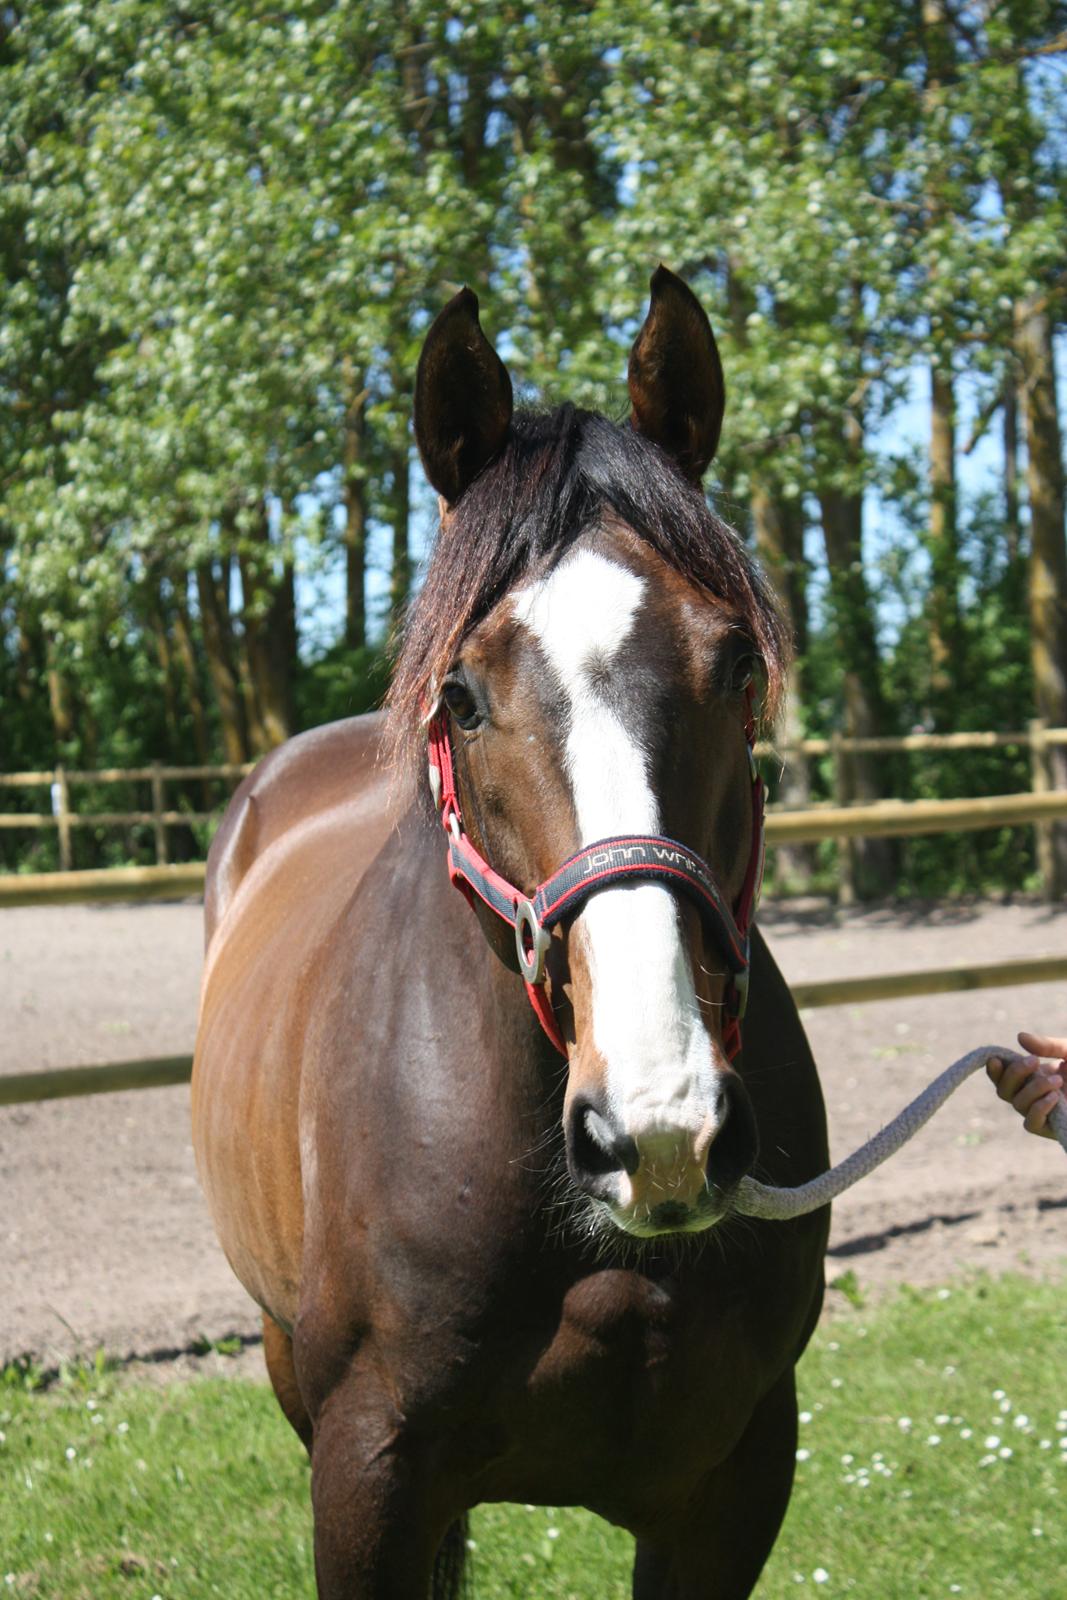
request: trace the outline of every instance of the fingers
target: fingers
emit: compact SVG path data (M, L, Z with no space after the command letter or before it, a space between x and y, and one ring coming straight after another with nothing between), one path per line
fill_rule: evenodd
M1050 1058L1062 1059L1067 1057L1067 1038L1055 1038L1034 1033L1022 1031L1017 1036L1022 1047L1028 1054Z
M1029 1110L1024 1120L1024 1126L1028 1132L1052 1139L1056 1136L1048 1123L1048 1117L1060 1098L1060 1089L1056 1089L1036 1100Z
M1029 1056L1006 1064L1001 1060L996 1061L997 1072L994 1074L992 1061L988 1064L987 1071L992 1080L996 1084L998 1096L1005 1101L1015 1102L1017 1096L1030 1082L1034 1075L1041 1072L1042 1064L1036 1056Z
M1067 1062L1058 1071L1032 1055L1007 1064L999 1059L993 1059L987 1065L988 1074L997 1087L998 1096L1003 1100L1008 1101L1023 1119L1026 1131L1046 1137L1055 1137L1048 1123L1049 1114L1059 1099L1061 1090L1067 1078ZM1022 1035L1027 1039L1037 1036Z
M1040 1100L1053 1096L1052 1104L1055 1104L1055 1097L1062 1085L1062 1078L1058 1075L1047 1076L1036 1070L1030 1080L1023 1084L1012 1098L1013 1107L1022 1115L1027 1116Z

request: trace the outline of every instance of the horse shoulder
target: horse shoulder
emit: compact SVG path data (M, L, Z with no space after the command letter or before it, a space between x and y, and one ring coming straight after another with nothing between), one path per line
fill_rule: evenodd
M235 791L209 851L205 886L205 943L209 946L237 891L255 861L288 830L363 793L383 781L380 761L384 714L377 713L327 724L295 736L265 756Z
M301 1078L312 1027L313 974L321 962L339 916L390 832L389 779L378 761L382 719L369 718L334 724L290 741L260 764L234 797L210 859L205 910L208 937L192 1088L193 1140L200 1176L221 1243L245 1288L284 1328L294 1312L303 1232L302 1165L299 1132Z

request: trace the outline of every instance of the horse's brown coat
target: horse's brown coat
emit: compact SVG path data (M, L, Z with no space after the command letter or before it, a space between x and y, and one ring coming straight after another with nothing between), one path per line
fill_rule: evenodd
M635 1532L635 1594L641 1600L742 1600L751 1593L787 1502L797 1439L793 1367L819 1313L825 1213L782 1225L727 1221L692 1244L586 1241L560 1147L568 1088L597 1080L579 923L555 934L549 972L572 1060L564 1064L540 1031L516 974L448 881L442 832L429 809L400 782L394 805L380 756L382 720L339 722L290 742L243 783L210 855L207 903L209 937L193 1087L194 1147L220 1239L239 1276L267 1313L267 1362L287 1415L311 1448L317 1583L325 1600L424 1600L447 1530L478 1500L584 1504ZM709 858L729 896L741 886L751 823L743 706L728 669L744 620L605 515L580 538L646 577L650 595L617 687L647 741L665 829ZM547 683L529 641L511 624L506 593L457 648L492 707L483 732L453 733L466 823L497 868L529 890L577 844ZM779 1185L801 1183L826 1166L825 1124L814 1066L789 994L757 930L740 1073L760 1133L759 1175ZM714 1046L721 964L688 906L680 923ZM450 1592L438 1562L435 1595Z
M425 1549L467 1505L481 1499L585 1503L646 1537L683 1522L694 1493L737 1448L763 1390L785 1380L818 1312L823 1218L787 1225L737 1224L683 1269L653 1258L641 1269L597 1267L557 1238L537 1150L553 1138L562 1110L559 1065L528 1010L517 979L492 956L469 912L447 882L435 827L415 810L394 826L373 752L377 727L353 721L294 742L283 770L253 775L237 808L259 809L264 845L220 913L207 961L193 1110L198 1161L221 1240L242 1282L281 1326L297 1330L297 1373L304 1405L316 1430L343 1394L365 1395L353 1436L375 1462L413 1452L442 1495ZM764 1154L760 1170L777 1183L800 1183L826 1163L815 1074L784 985L757 932L742 1074L754 1101ZM380 973L395 964L424 1047L382 1009ZM348 797L321 811L313 806L321 759L350 776ZM789 1432L759 1464L759 1497L779 1474L791 1476ZM362 903L389 883L400 903L385 922ZM422 1072L427 1048L447 1058L447 1073ZM301 1147L317 1152L301 1183ZM350 1492L356 1506L361 1472L352 1461ZM354 1595L406 1592L353 1586ZM396 1515L414 1515L403 1494Z
M336 724L301 737L265 760L237 791L212 850L206 900L207 946L193 1091L193 1125L199 1172L223 1247L240 1281L283 1328L290 1328L296 1316L302 1234L302 1196L298 1106L308 968L294 953L308 950L311 965L389 830L386 782L376 765L381 717Z

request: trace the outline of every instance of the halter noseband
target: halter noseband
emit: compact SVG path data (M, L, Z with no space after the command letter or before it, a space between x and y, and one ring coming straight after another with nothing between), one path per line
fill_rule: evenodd
M731 971L724 998L727 1020L723 1032L723 1048L731 1062L741 1050L741 1024L747 1001L750 962L749 931L759 896L764 854L764 785L757 771L754 752L755 726L750 687L745 731L752 777L752 844L744 884L732 909L723 898L710 867L696 853L671 838L655 835L615 835L584 847L567 860L528 897L493 870L464 832L455 784L453 756L446 712L440 708L429 721L429 775L434 801L447 836L450 880L473 906L475 895L515 931L517 957L530 1002L547 1036L562 1055L568 1054L542 982L552 926L575 913L591 895L611 886L638 881L659 882L688 896L696 905Z

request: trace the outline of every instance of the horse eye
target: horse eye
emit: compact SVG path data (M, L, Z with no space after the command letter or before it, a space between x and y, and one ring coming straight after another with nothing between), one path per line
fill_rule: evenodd
M442 690L442 697L449 710L461 727L469 730L476 726L480 719L478 708L474 699L465 685L458 681L454 680L445 683Z
M730 680L730 688L736 692L741 692L752 682L757 666L757 658L753 653L749 652L737 658L731 669Z

